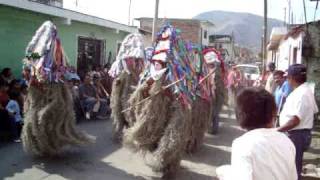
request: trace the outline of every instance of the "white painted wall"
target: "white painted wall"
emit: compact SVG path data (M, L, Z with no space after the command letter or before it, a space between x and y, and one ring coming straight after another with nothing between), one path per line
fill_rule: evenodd
M293 60L294 48L297 48L297 56L296 63L300 63L299 64L303 63L302 60L302 43L304 35L304 33L300 33L300 35L296 38L289 37L288 39L284 40L281 41L276 55L277 56L277 60L276 65L278 70L282 70L284 71L288 69L289 65L294 64Z
M210 36L212 31L213 31L214 26L206 22L201 22L200 25L201 23L202 35L202 45L208 46L209 44L209 36ZM207 36L205 39L204 34L205 30L207 32Z

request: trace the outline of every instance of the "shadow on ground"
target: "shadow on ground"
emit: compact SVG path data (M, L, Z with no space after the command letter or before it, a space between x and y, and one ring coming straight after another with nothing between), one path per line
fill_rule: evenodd
M33 157L23 152L21 144L8 144L2 147L1 152L1 156L5 158L1 160L0 167L0 179L8 178L17 179L43 179L51 177L53 179L65 179L120 179L143 179L142 177L131 175L119 169L113 167L100 160L102 159L120 148L120 146L114 145L113 146L110 138L111 136L110 123L106 121L93 121L89 122L83 122L79 125L81 129L85 129L88 133L97 137L97 143L89 146L73 148L57 157L51 158L41 158Z

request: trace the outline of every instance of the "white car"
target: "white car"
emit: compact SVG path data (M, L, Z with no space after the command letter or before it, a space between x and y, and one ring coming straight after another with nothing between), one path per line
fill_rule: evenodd
M240 64L236 66L241 72L243 76L244 80L246 80L248 85L250 86L260 77L261 73L259 67L260 66L249 64Z

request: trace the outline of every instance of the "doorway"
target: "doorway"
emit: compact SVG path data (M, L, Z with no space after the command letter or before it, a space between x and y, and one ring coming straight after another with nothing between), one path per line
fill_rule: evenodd
M86 73L92 70L93 70L93 68L98 66L103 65L103 64L105 60L105 41L86 37L78 37L78 48L77 67L77 71L81 79L83 79Z

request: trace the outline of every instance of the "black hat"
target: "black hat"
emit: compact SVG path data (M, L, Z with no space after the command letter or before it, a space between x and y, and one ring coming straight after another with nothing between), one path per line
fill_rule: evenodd
M306 70L307 70L305 65L301 64L292 64L294 65L290 65L288 71L288 76L297 76L306 75Z

